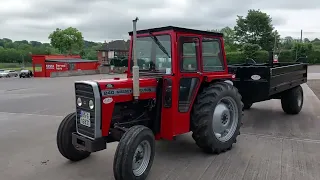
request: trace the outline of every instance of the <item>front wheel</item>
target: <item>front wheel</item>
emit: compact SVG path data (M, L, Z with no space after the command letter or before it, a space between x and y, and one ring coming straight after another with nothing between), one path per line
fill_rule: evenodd
M56 139L59 152L66 158L72 161L79 161L84 159L90 156L91 153L89 152L78 149L72 144L72 133L77 131L76 130L76 113L70 113L63 119L59 126L57 134L57 139Z
M281 103L283 111L288 114L297 114L301 111L303 104L304 99L303 94L303 90L301 86L300 85L298 86L293 88L284 93L281 98Z
M125 133L122 137L118 145L114 158L114 162L113 166L114 176L116 180L142 180L146 179L148 175L152 165L155 153L155 138L153 132L148 128L144 126L138 125L132 127L127 131Z
M193 133L192 136L198 146L206 152L218 154L226 151L232 148L232 146L236 141L237 136L240 134L240 127L242 123L241 121L243 112L243 106L241 100L241 96L236 88L236 87L224 82L217 82L206 87L199 93L193 107L191 118L191 124Z

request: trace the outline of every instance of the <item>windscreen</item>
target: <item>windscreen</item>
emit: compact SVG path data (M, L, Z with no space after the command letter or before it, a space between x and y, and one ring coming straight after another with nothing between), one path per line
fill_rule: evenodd
M171 42L170 35L165 35L153 36L151 35L147 37L138 37L137 40L136 45L137 59L140 72L141 71L149 71L162 72L167 73L165 74L171 73ZM132 55L131 62L131 69L133 65L133 57Z

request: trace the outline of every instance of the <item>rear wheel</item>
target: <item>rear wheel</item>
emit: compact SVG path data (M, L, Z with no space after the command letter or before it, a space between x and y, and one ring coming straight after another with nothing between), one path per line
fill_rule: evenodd
M281 103L283 111L288 114L297 114L301 111L303 104L304 99L303 94L303 90L301 86L300 85L298 86L293 88L284 93L281 98Z
M155 153L155 139L152 131L148 128L144 126L138 125L130 128L122 137L118 145L114 158L114 162L113 166L114 176L116 180L140 180L145 179L148 175L152 165Z
M66 158L72 161L79 161L88 157L91 153L89 152L80 150L75 147L72 143L72 133L77 131L76 130L76 113L70 113L63 119L58 129L57 136L57 144L59 152Z
M195 102L194 105L191 118L192 129L193 133L192 136L198 146L206 152L218 154L227 150L231 149L233 144L236 143L236 139L240 132L241 121L243 110L242 112L242 107L241 96L238 91L235 87L227 83L223 82L217 82L219 83L212 84L208 87L204 88L201 93L199 93Z

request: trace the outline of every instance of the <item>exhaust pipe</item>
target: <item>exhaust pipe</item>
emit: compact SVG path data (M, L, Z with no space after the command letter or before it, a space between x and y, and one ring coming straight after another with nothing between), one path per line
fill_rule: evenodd
M132 69L133 77L133 95L135 100L137 100L140 94L139 87L139 67L137 61L136 41L137 37L136 26L137 21L139 20L137 16L136 19L133 20L133 45L132 43L133 51L133 65Z

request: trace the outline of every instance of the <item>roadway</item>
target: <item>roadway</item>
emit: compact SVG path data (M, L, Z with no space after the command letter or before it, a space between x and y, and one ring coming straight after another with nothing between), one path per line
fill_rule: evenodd
M299 115L293 116L284 114L279 101L275 100L254 104L251 110L245 111L244 122L238 141L231 151L218 155L208 155L201 152L192 139L189 134L179 136L174 142L162 141L157 142L155 160L148 179L152 180L161 179L195 180L199 179L204 180L212 179L219 180L245 180L249 179L264 180L313 180L320 179L320 110L320 101L305 83L303 87L305 95L304 107ZM73 81L81 79L95 79L107 76L101 75L90 76L42 79L0 79L0 167L1 179L10 180L70 180L74 179L81 180L108 180L113 178L112 164L117 143L108 144L108 149L94 154L88 159L75 163L70 163L60 155L57 149L55 139L58 126L63 117L74 109L75 105L74 100Z

